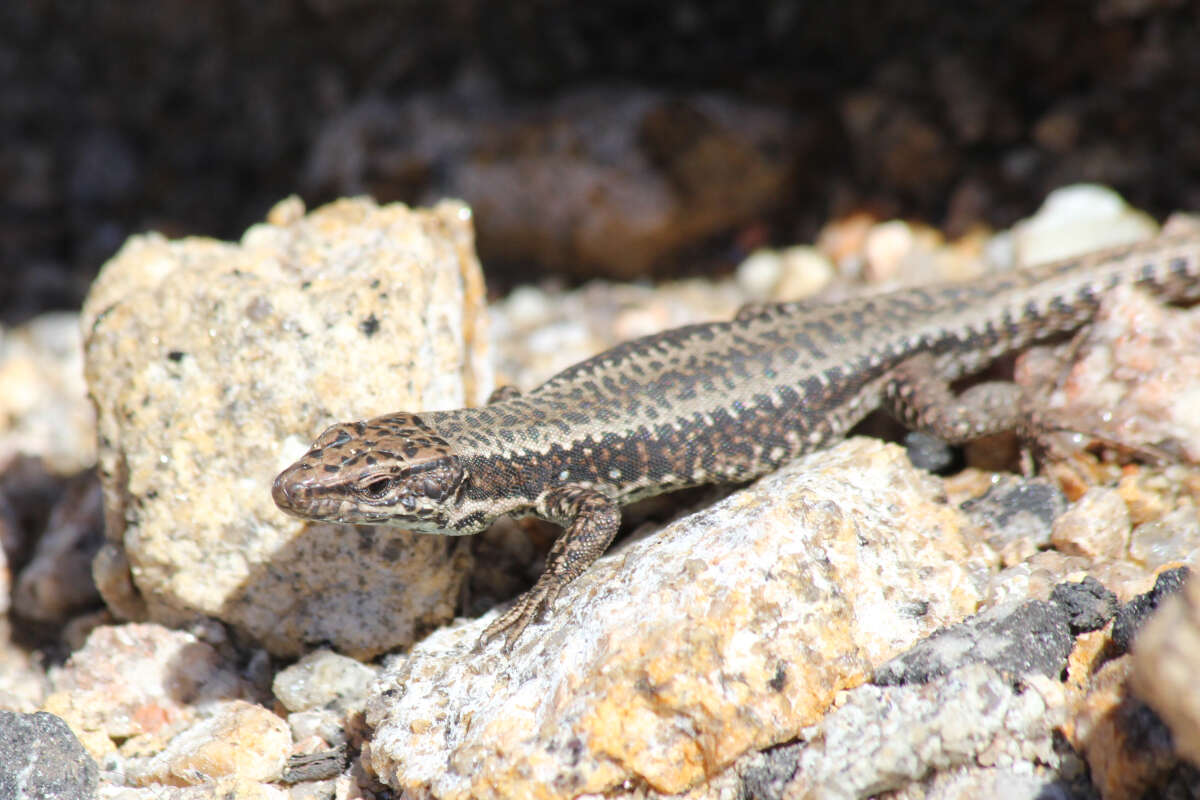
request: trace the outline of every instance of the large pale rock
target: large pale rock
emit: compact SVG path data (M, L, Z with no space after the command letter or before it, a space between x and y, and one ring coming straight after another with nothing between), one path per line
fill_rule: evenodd
M563 591L546 623L529 627L509 656L495 643L479 653L471 650L491 615L470 624L437 632L384 672L368 705L368 721L376 730L363 759L385 782L415 798L564 797L611 790L627 780L643 781L660 792L677 793L713 775L749 751L789 740L823 714L839 690L864 682L872 669L929 633L974 611L979 595L971 570L979 567L961 532L962 512L941 502L938 480L911 468L900 449L868 440L853 440L793 464L719 503L602 559Z
M339 201L304 216L298 201L283 203L235 244L196 238L171 242L155 234L133 237L104 268L83 307L87 380L98 411L108 544L96 559L97 583L108 604L119 614L177 624L202 614L222 619L278 655L294 655L319 642L361 658L409 643L421 632L451 618L465 567L463 553L444 538L388 529L308 524L284 516L271 502L270 482L327 424L400 410L440 409L480 403L490 390L482 277L473 250L469 209L450 201L425 212L360 199Z

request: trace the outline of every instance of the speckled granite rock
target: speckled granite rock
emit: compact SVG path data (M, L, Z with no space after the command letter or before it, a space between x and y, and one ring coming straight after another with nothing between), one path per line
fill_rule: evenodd
M0 710L0 797L13 800L92 800L97 784L98 769L96 764L80 744L63 720L49 713L21 714Z
M973 558L961 536L962 513L937 501L937 481L912 469L898 448L859 438L800 461L711 507L607 556L564 590L547 624L531 626L509 656L496 643L478 655L471 648L490 617L434 634L384 672L368 705L368 721L376 730L364 759L385 782L416 797L572 796L611 789L630 779L645 781L660 792L681 792L753 749L785 741L820 717L839 689L861 683L877 665L928 633L971 612L979 596L971 573Z
M196 238L172 242L154 234L132 238L97 278L83 311L88 384L98 409L108 544L95 563L100 591L117 614L178 624L204 614L218 618L277 654L296 654L320 642L362 658L406 643L452 616L465 565L464 552L444 537L413 535L400 530L303 523L283 515L270 500L270 482L327 424L406 408L444 408L481 403L490 389L481 274L473 252L469 209L449 201L427 212L344 199L304 216L297 200L278 205L267 223L250 228L238 245Z
M782 796L793 800L804 798L862 798L903 787L932 773L963 766L991 767L1023 762L1030 773L1040 766L1036 776L1043 785L1056 782L1055 768L1061 763L1053 742L1053 728L1065 716L1065 693L1056 681L1033 675L1014 687L1012 677L976 663L922 685L882 688L864 686L847 693L847 700L804 734L806 745L798 751L796 775Z

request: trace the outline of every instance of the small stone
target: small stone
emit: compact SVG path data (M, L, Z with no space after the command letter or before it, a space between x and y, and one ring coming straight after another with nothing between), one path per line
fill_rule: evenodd
M1023 680L1014 685L1012 677L983 664L971 664L927 683L884 687L865 685L849 691L847 700L804 734L808 745L799 749L793 778L783 796L810 798L853 798L884 795L931 776L951 773L959 767L989 764L1020 766L1031 772L1036 764L1057 765L1058 757L1053 745L1055 725L1066 716L1065 697L1047 681ZM1042 777L1047 784L1055 779L1053 768Z
M774 289L773 299L785 302L797 301L814 296L828 286L836 275L835 267L827 256L816 248L804 246L792 246L780 251L780 261L781 273Z
M737 267L736 278L739 286L749 298L763 299L772 298L775 294L775 289L782 279L783 268L780 253L772 250L758 250L751 254Z
M1074 702L1062 727L1068 741L1086 759L1092 784L1102 798L1137 798L1162 795L1155 791L1178 762L1169 730L1148 705L1132 695L1129 685L1129 674L1133 663L1128 656L1107 661L1091 680L1086 694Z
M53 694L46 699L45 708L64 717L96 757L101 758L113 750L113 739L123 739L141 734L176 731L194 720L194 703L200 696L211 699L249 696L253 691L234 671L226 667L215 649L187 632L173 631L154 624L133 624L118 626L103 626L93 631L83 649L74 652L63 667L51 672Z
M1005 566L1011 566L1022 562L1050 543L1055 520L1067 509L1067 500L1053 483L1040 479L1030 480L1007 476L997 480L982 497L965 502L962 508L984 531L988 545L1000 552Z
M28 619L51 623L62 623L82 609L98 606L100 598L92 577L92 558L102 544L104 523L101 487L93 472L87 472L69 484L54 508L44 531L38 539L34 555L18 577L13 599L15 611Z
M328 650L319 650L308 654L295 664L277 673L272 686L274 694L289 711L297 712L326 707L335 707L339 709L361 708L367 689L376 676L376 670L355 660Z
M92 467L96 462L96 437L95 414L87 396L87 388L82 376L83 351L78 314L57 312L42 315L17 328L5 330L0 326L0 464L6 463L17 454L37 455L56 473L67 475Z
M874 225L867 234L864 245L867 269L866 273L870 282L879 283L894 279L899 273L902 261L914 248L914 236L911 228L905 221L893 220Z
M1090 490L1075 504L1054 522L1050 541L1059 551L1069 555L1077 555L1096 560L1115 560L1123 557L1127 549L1131 533L1129 514L1121 495L1114 489L1097 487Z
M253 781L274 781L281 777L291 750L291 737L285 722L265 708L242 701L236 700L221 703L211 711L211 716L194 724L174 737L163 751L143 762L131 761L127 768L127 779L138 785L165 783L176 785L198 784L227 775Z
M1100 629L1115 615L1117 602L1115 594L1108 590L1093 577L1089 576L1078 582L1066 582L1056 585L1051 593L1051 602L1058 604L1066 612L1073 636Z
M1112 634L1112 641L1116 653L1120 654L1129 650L1142 626L1166 598L1179 592L1192 572L1186 566L1164 571L1159 574L1151 590L1134 598L1120 608L1117 612Z
M1133 531L1129 548L1130 557L1148 569L1156 569L1170 563L1181 561L1197 562L1200 549L1200 515L1195 507L1185 506L1168 512L1157 519L1137 526Z
M1057 189L1049 194L1036 214L1013 227L1013 236L1018 263L1029 266L1101 248L1150 238L1157 233L1158 228L1154 220L1144 213L1131 209L1117 193L1106 187L1090 184L1078 184Z

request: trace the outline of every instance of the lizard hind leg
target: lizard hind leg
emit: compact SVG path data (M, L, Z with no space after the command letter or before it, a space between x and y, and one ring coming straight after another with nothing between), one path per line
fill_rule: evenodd
M493 639L504 636L506 652L510 651L524 629L550 609L564 586L576 578L604 552L618 531L621 516L619 505L610 497L593 489L572 485L552 488L540 498L537 507L538 516L563 525L564 529L547 555L545 569L533 587L520 596L510 608L490 624L478 641L481 648Z
M951 444L959 444L985 436L1014 430L1020 433L1027 430L1030 419L1029 402L1023 390L1016 383L1001 381L980 383L959 394L954 393L947 382L938 375L931 354L921 352L897 365L883 388L883 406L890 414L908 428L929 433Z

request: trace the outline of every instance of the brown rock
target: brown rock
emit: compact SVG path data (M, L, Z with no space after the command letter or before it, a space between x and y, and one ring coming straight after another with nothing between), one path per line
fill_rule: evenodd
M1200 582L1193 578L1187 581L1179 594L1166 600L1138 635L1134 643L1132 682L1138 696L1146 701L1163 719L1171 730L1179 754L1200 766L1200 688L1196 680L1197 669L1200 665Z

